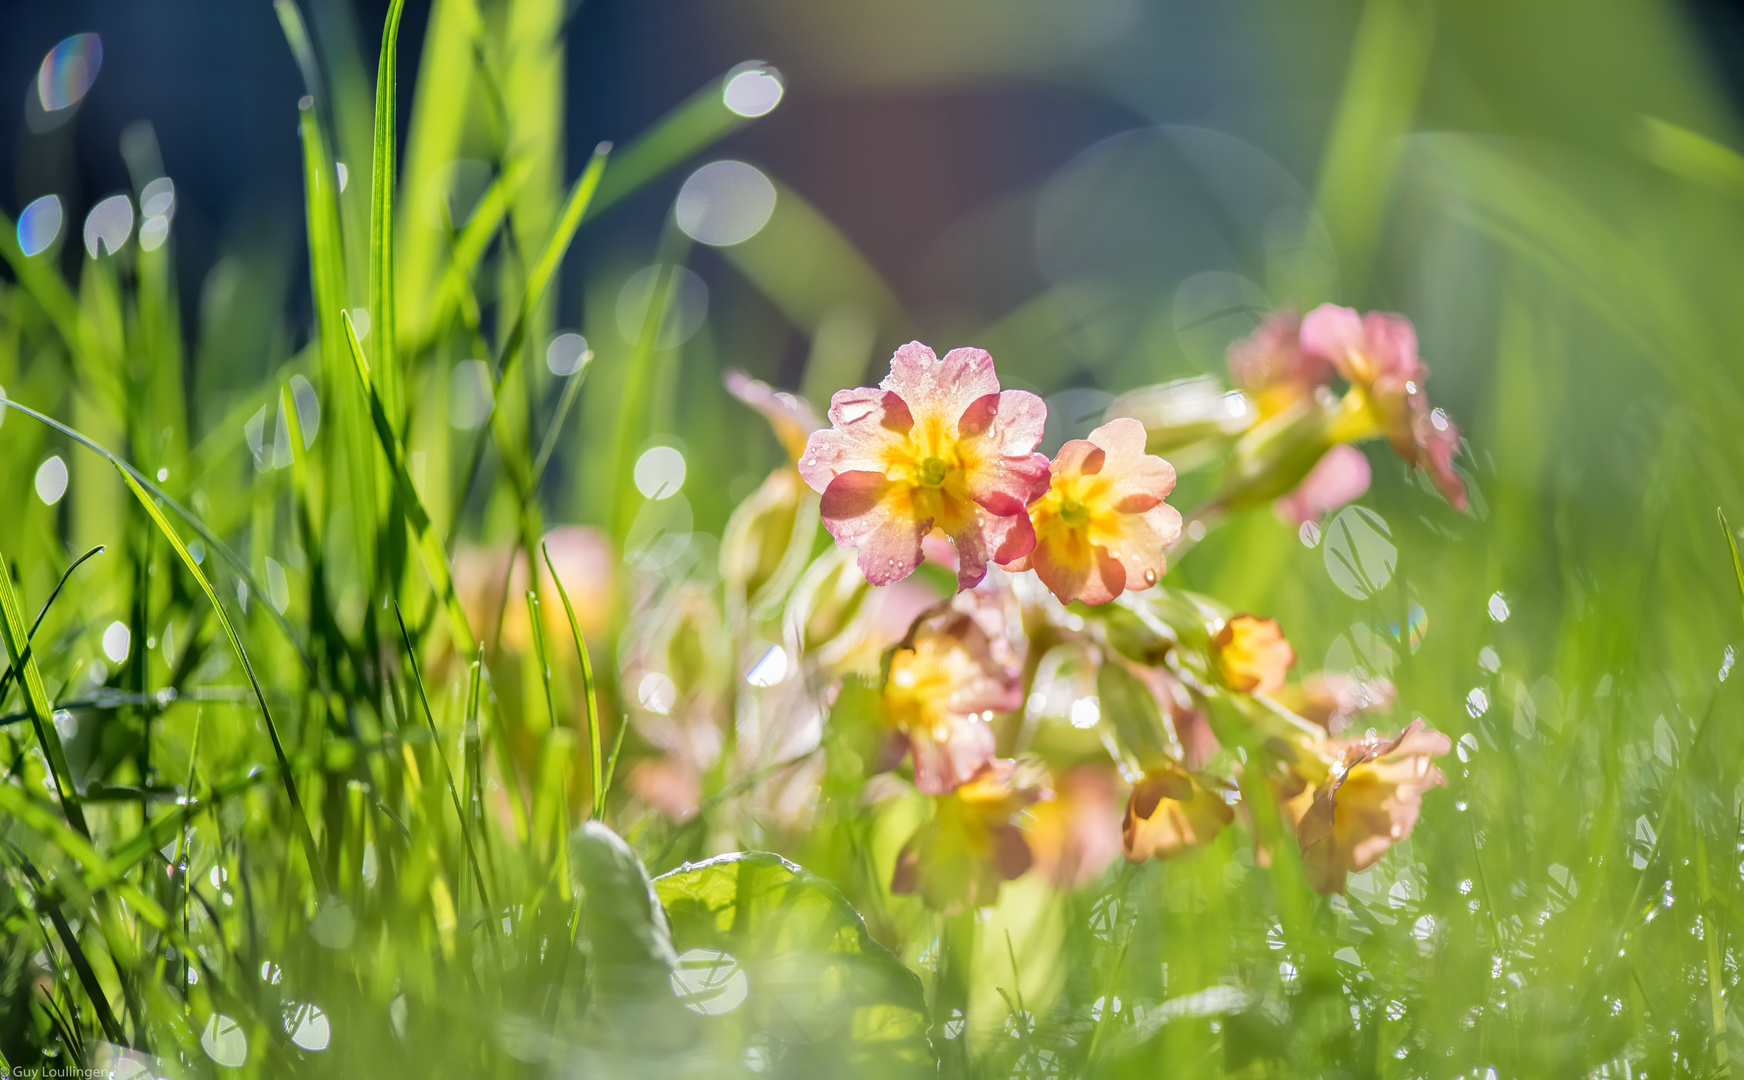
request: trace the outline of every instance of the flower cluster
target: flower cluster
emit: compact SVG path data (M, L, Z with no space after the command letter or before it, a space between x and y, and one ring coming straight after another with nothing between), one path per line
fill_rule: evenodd
M1428 405L1413 332L1404 318L1329 308L1273 315L1229 350L1233 391L1192 379L1117 398L1100 427L1041 455L1047 406L1029 391L1002 388L989 353L973 348L938 354L916 341L898 349L881 384L836 392L824 424L802 401L735 373L728 390L767 417L789 457L735 512L721 543L720 570L742 681L712 646L711 609L695 589L675 588L645 609L622 647L641 739L664 755L637 763L628 783L649 805L679 819L695 812L702 776L722 772L745 778L748 821L798 829L844 772L861 808L901 795L925 806L924 818L899 849L884 849L888 887L946 913L995 903L1002 883L1034 871L1064 890L1087 884L1122 854L1133 863L1188 855L1267 804L1279 820L1255 836L1294 836L1312 886L1333 892L1411 830L1449 741L1414 718L1396 737L1348 730L1394 703L1389 683L1339 671L1296 673L1297 655L1276 620L1227 608L1165 581L1170 562L1223 516L1270 502L1290 520L1312 520L1363 495L1371 473L1358 441L1385 439L1458 507L1464 504L1454 424ZM1189 530L1173 505L1177 469L1162 453L1197 467L1221 457L1225 474ZM837 542L814 556L819 522Z

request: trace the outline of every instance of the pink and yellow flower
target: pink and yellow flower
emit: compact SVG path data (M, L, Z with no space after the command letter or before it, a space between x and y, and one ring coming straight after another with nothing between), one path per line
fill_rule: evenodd
M1445 783L1445 777L1430 759L1447 754L1452 747L1448 736L1427 728L1419 718L1394 739L1385 740L1372 733L1360 739L1328 740L1315 747L1315 755L1294 767L1299 776L1305 766L1323 774L1303 777L1301 790L1282 804L1294 826L1310 883L1321 893L1343 893L1347 874L1371 867L1391 844L1409 835L1419 815L1424 792Z
M882 696L883 716L896 735L891 762L899 761L903 750L912 750L916 788L928 794L946 794L972 778L995 756L995 738L984 714L1014 710L1022 704L1022 687L1018 671L1000 661L986 632L970 614L954 611L919 624L910 641L894 650Z
M1062 603L1080 600L1091 605L1107 603L1125 591L1139 591L1156 584L1166 569L1163 550L1181 534L1181 514L1163 501L1175 485L1175 470L1165 459L1145 454L1146 432L1139 420L1120 417L1092 431L1087 439L1065 442L1050 467L1048 490L1028 508L1035 535L1034 550L1025 557L1001 564L1012 570L1032 569Z
M1252 334L1231 344L1226 355L1234 383L1253 401L1260 420L1277 415L1304 399L1312 396L1318 388L1330 382L1334 373L1331 363L1324 357L1306 352L1300 341L1301 317L1296 311L1287 309L1270 314Z
M840 545L859 549L859 566L869 582L884 586L910 575L922 559L921 540L936 526L952 539L959 556L958 587L968 589L981 581L989 562L1008 562L1029 554L1036 540L1025 506L1048 489L1047 458L1033 452L1042 438L1047 408L1040 398L1021 390L1001 391L990 354L978 349L955 349L941 359L929 347L913 341L895 352L889 376L876 388L845 389L834 394L829 412L832 428L812 433L798 467L806 482L821 493L823 522Z
M1276 621L1238 613L1228 619L1212 640L1213 654L1218 673L1228 688L1239 693L1274 693L1283 688L1288 670L1296 662L1296 656Z
M1013 760L995 760L987 762L974 777L937 802L933 818L912 836L898 855L891 886L893 893L918 893L929 907L947 914L995 903L1001 882L1019 877L1031 867L1034 857L1015 818L1030 805L1050 793L1029 779Z
M1148 773L1134 785L1121 825L1122 846L1128 860L1137 863L1153 858L1167 859L1208 843L1233 820L1234 812L1229 803L1187 771L1172 766Z
M1458 429L1442 410L1430 408L1425 388L1429 368L1419 359L1416 335L1410 321L1402 316L1376 312L1360 315L1352 309L1328 304L1318 307L1301 321L1300 340L1303 353L1329 361L1353 388L1334 427L1334 437L1340 441L1354 441L1383 434L1405 461L1425 470L1448 501L1461 511L1467 507L1465 484L1451 464L1459 445Z

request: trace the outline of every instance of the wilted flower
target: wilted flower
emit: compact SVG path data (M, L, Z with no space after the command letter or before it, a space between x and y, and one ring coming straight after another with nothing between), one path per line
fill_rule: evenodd
M1445 784L1444 776L1431 760L1450 751L1451 740L1417 719L1392 741L1371 734L1361 739L1330 740L1320 744L1308 767L1324 770L1324 776L1308 777L1300 792L1283 803L1303 852L1305 870L1314 889L1323 893L1343 893L1346 875L1373 866L1389 845L1409 835L1418 816L1424 791Z
M984 628L967 612L950 611L919 624L909 641L894 650L882 696L883 716L897 735L891 757L899 761L904 745L913 752L916 787L929 794L945 794L969 779L994 757L994 734L981 713L1015 710L1022 702L1022 686L1017 672L996 658L992 642Z
M1309 521L1319 521L1359 498L1367 491L1372 477L1371 468L1365 455L1353 446L1339 443L1331 447L1302 481L1289 493L1276 501L1274 507L1281 518L1297 526Z
M1451 465L1460 440L1456 426L1442 411L1430 407L1424 387L1429 371L1419 358L1415 333L1410 321L1401 316L1376 312L1360 315L1352 309L1327 304L1313 310L1301 321L1300 344L1307 354L1330 361L1354 389L1332 431L1337 441L1354 441L1383 434L1404 460L1425 470L1449 502L1462 511L1468 505L1464 484Z
M813 433L798 466L807 483L823 494L821 511L826 526L841 546L859 548L859 566L871 584L886 585L908 576L922 560L921 539L936 525L952 539L960 556L959 587L968 589L980 581L989 562L1014 560L1029 554L1036 540L1025 506L1048 488L1047 458L1033 452L1043 435L1046 407L1039 397L1024 391L1001 391L990 354L978 349L955 349L941 359L920 342L910 342L893 355L890 375L877 387L840 390L833 397L829 413L833 428Z
M1234 812L1229 804L1192 774L1172 766L1148 773L1135 785L1121 823L1122 848L1131 862L1171 858L1190 848L1208 843L1233 820Z
M937 801L933 818L912 836L898 855L891 887L894 893L918 893L929 907L947 914L995 903L1001 882L1019 877L1032 865L1032 853L1014 818L1033 802L1049 794L1027 777L1013 760L990 760L971 779Z
M1061 889L1080 888L1098 876L1121 851L1121 836L1117 818L1116 773L1107 765L1078 765L1065 770L1054 779L1055 798L1035 805L1023 829L1036 867Z
M1274 693L1284 686L1286 673L1296 660L1294 651L1282 634L1277 621L1238 613L1228 619L1212 640L1216 668L1227 688L1240 693Z
M1146 433L1141 422L1120 417L1092 431L1088 439L1065 442L1050 467L1050 488L1028 509L1036 537L1034 551L1021 559L1002 563L1010 570L1032 569L1062 603L1077 600L1093 605L1109 602L1125 590L1139 591L1154 585L1165 570L1163 549L1180 536L1181 514L1162 501L1174 488L1175 472L1168 462L1145 453Z
M1302 399L1312 396L1317 388L1331 381L1334 369L1327 358L1304 351L1300 339L1301 317L1296 311L1287 309L1270 314L1252 334L1231 344L1226 355L1234 382L1255 402L1260 419L1276 415Z

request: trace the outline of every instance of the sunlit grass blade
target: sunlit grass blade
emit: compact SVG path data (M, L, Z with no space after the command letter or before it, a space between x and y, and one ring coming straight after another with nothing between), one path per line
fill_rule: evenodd
M110 1041L120 1044L124 1038L121 1026L93 967L68 919L39 871L15 844L8 840L7 845L35 895L35 906L45 911L56 932L103 1030ZM10 790L10 785L0 785Z
M88 839L90 831L83 814L77 789L54 720L54 710L47 693L26 629L22 612L4 555L0 555L0 633L14 669L20 673L26 702L40 744L48 760L63 810L72 826Z
M455 591L444 547L434 533L431 522L407 470L399 441L379 395L371 380L371 372L348 313L341 313L356 372L368 403L382 452L396 482L403 510L436 593L447 612L456 651L469 656L476 648L474 637Z
M198 517L128 462L74 428L36 410L9 399L0 398L0 407L15 410L62 434L102 457L123 473L128 481L177 514L198 534L202 541L221 556L241 581L247 585L252 595L265 596L269 594L254 577L247 563ZM266 610L306 668L312 666L299 638L282 613L268 603Z
M185 568L206 595L232 649L243 668L255 696L276 757L282 771L282 780L290 805L296 831L305 851L310 873L325 893L325 873L282 740L254 667L228 614L216 592L174 527L153 498L128 470L117 465L121 476L162 535L175 551Z
M498 365L504 373L508 371L523 339L533 310L537 307L595 196L601 183L612 144L607 141L597 145L585 169L573 186L555 230L528 276L526 290L514 324L503 345Z
M645 132L627 144L617 155L611 169L584 220L598 215L658 177L746 124L749 119L727 108L723 94L725 79L710 81Z
M376 82L374 144L370 224L370 300L371 330L375 334L376 378L382 401L397 430L403 407L396 343L396 319L394 271L394 197L396 181L397 99L397 39L405 0L391 0L383 29Z
M99 545L89 550L78 558L64 571L48 599L42 606L30 628L26 639L27 645L33 642L37 632L48 612L60 595L74 571L85 562L105 550L104 546ZM4 702L8 690L18 669L9 662L6 671L0 674L0 702Z
M1722 507L1716 510L1726 539L1733 569L1740 594L1741 611L1744 611L1744 562L1741 558L1736 535L1731 528Z
M582 674L582 691L587 720L590 755L590 774L592 789L592 811L595 818L603 818L606 787L606 774L602 768L601 750L601 734L595 683L590 656L572 603L559 575L546 545L541 544L542 553L564 607L581 664ZM613 760L615 765L616 751L614 747ZM622 729L620 725L619 738L621 742Z
M411 636L406 625L397 601L394 608L407 658L433 744L433 752L441 766L445 783L460 826L467 859L480 895L485 904L489 906L488 893L469 825L453 776L453 771L444 753Z
M613 539L621 550L632 524L637 493L631 473L635 448L644 435L653 383L654 357L666 319L682 254L688 250L683 237L669 219L666 235L649 290L648 306L627 364L623 393L617 420L618 427L611 465Z
M531 482L536 488L560 438L564 424L581 390L594 356L590 348L582 356L579 367L568 376L557 406L549 422L538 453L535 458L531 470Z

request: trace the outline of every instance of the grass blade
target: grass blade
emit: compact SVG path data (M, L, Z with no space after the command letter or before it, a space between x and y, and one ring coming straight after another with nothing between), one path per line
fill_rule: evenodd
M414 680L432 739L434 752L443 769L445 783L460 825L467 857L481 898L488 908L488 894L468 824L453 777L453 772L443 751L412 640L397 601L394 608Z
M0 632L14 669L20 673L32 722L53 774L62 808L72 826L89 839L90 832L83 815L77 791L54 723L52 707L30 644L10 570L3 555L0 555Z
M429 516L418 495L406 467L398 438L387 415L383 401L372 382L370 369L348 312L342 312L341 318L345 328L356 372L367 400L380 444L399 490L403 510L434 588L444 605L448 616L456 650L466 656L476 651L476 643L454 588L443 544L434 535Z
M391 0L382 34L380 57L377 70L370 231L369 295L372 332L377 335L376 351L379 388L389 416L398 419L402 408L399 371L397 367L394 280L394 193L396 165L397 38L405 0Z
M206 595L233 650L246 673L258 704L282 773L283 782L309 866L310 872L325 894L326 888L325 875L285 749L252 663L228 614L212 586L174 527L154 500L127 469L117 466L121 476L161 533L176 552L186 569Z
M44 618L59 596L74 571L86 561L105 550L104 545L98 545L85 553L73 562L62 575L47 601L40 610L29 631L27 639L27 646L33 642ZM4 702L12 680L16 673L16 668L9 663L6 671L0 675L0 702Z
M203 521L128 462L74 428L34 409L7 398L0 398L0 407L13 409L62 434L104 458L124 474L130 483L145 491L179 516L215 551L228 563L241 581L247 584L252 595L270 595L253 576L247 563L237 555ZM286 618L268 603L266 609L270 617L279 627L306 669L313 670L310 658Z
M542 543L541 548L544 558L564 607L582 666L583 692L588 726L593 817L603 818L606 787L606 773L602 770L601 751L601 735L594 678L589 652L571 601L552 560L547 546ZM615 765L616 750L614 746L613 761ZM621 743L622 731L620 727L619 738Z
M1736 535L1731 528L1722 508L1717 508L1717 514L1727 541L1733 567L1740 594L1741 611L1744 611L1744 562L1741 558Z

